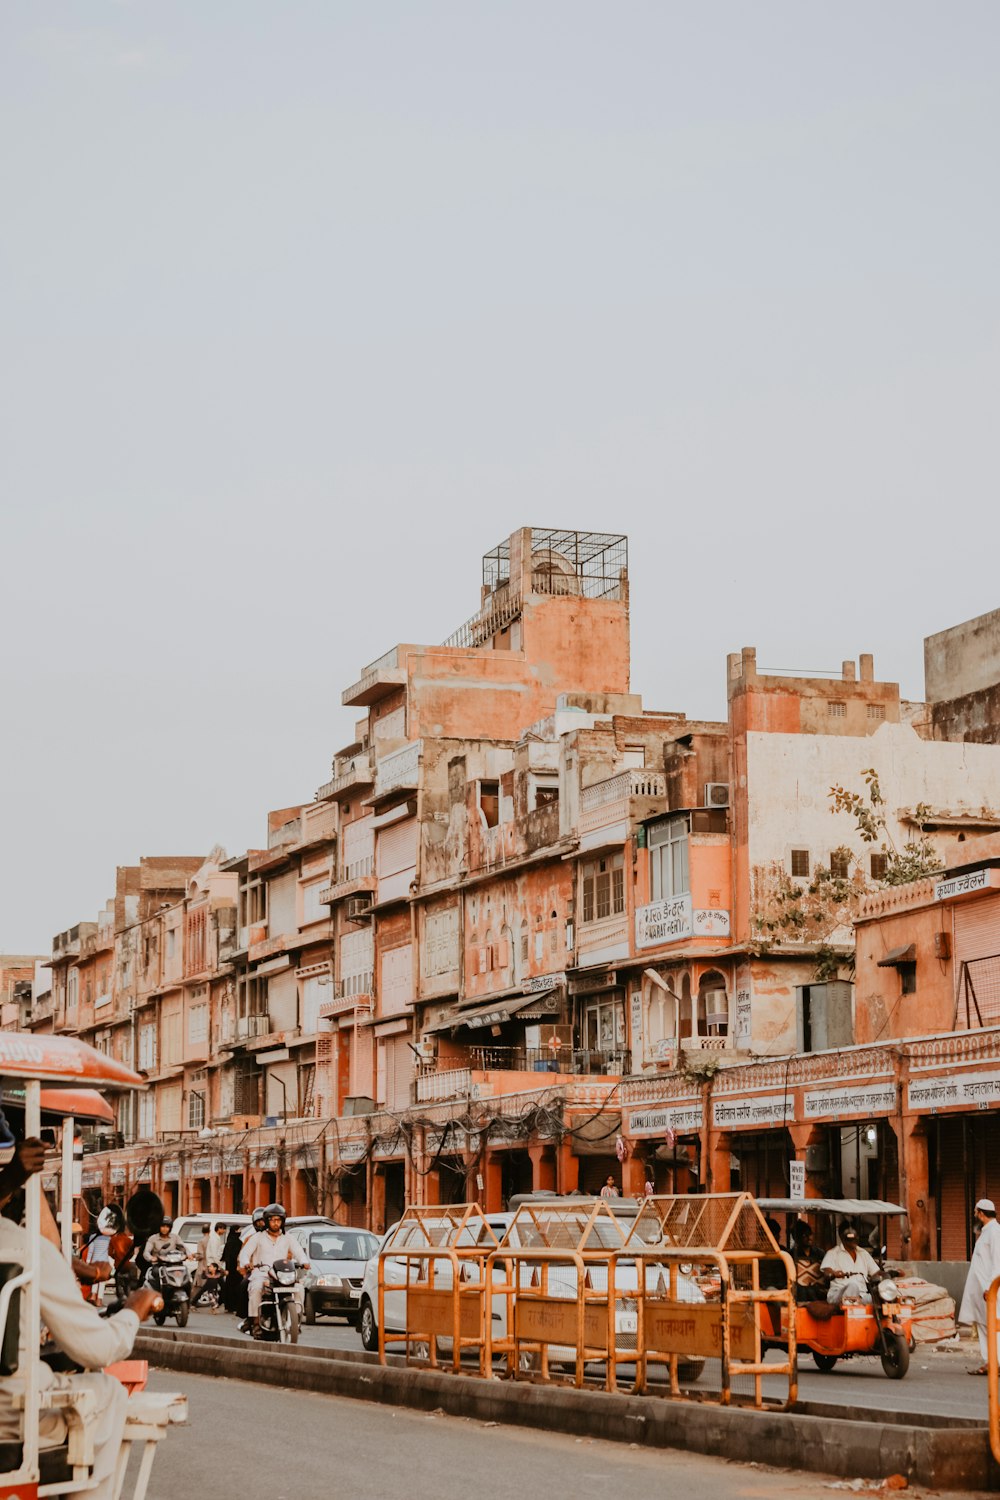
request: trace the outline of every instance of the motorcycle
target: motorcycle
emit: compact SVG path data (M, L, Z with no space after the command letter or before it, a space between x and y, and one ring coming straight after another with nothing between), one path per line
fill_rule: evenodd
M163 1310L153 1314L156 1324L162 1327L168 1316L174 1316L178 1328L184 1328L188 1322L192 1279L185 1254L182 1250L165 1250L147 1272L147 1284L161 1294L164 1304Z
M260 1309L260 1339L294 1344L298 1342L300 1326L300 1313L297 1294L298 1268L293 1260L277 1262L268 1269L268 1277L264 1287Z

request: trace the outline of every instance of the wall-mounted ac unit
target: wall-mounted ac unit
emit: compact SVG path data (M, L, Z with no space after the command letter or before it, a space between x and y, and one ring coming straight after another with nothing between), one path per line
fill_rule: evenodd
M372 913L372 900L370 892L349 897L346 903L346 915L349 920L364 920L370 917Z
M704 805L709 808L724 808L729 806L729 785L725 783L707 783L705 786Z
M438 1047L437 1038L431 1035L427 1035L420 1038L416 1045L416 1050L419 1056L422 1061L432 1061L436 1058Z

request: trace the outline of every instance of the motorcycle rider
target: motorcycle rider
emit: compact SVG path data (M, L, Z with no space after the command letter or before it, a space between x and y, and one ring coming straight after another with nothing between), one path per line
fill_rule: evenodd
M846 1224L840 1231L841 1244L830 1249L823 1258L820 1269L831 1274L832 1278L827 1297L829 1303L839 1306L843 1300L854 1301L870 1304L872 1300L867 1284L868 1278L879 1275L879 1267L869 1252L858 1244L858 1232L852 1225Z
M160 1227L159 1233L150 1237L145 1244L143 1252L144 1257L150 1268L156 1265L163 1254L169 1251L184 1251L183 1243L177 1235L173 1233L173 1226L172 1219L164 1214Z
M240 1267L249 1271L249 1312L252 1336L257 1339L260 1335L260 1307L270 1268L278 1262L291 1260L306 1270L309 1264L296 1241L284 1231L286 1212L282 1205L274 1203L264 1209L264 1228L250 1237L244 1246L239 1259ZM295 1294L301 1310L303 1295L301 1286L297 1284Z

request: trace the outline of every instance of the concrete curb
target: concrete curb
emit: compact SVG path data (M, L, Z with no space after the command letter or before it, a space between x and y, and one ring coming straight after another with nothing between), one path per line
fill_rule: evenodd
M851 1419L792 1412L759 1412L634 1396L453 1375L379 1362L349 1351L286 1349L205 1335L192 1337L142 1332L134 1352L157 1366L203 1375L233 1378L429 1411L437 1409L454 1416L653 1447L674 1448L745 1462L765 1460L770 1465L808 1470L843 1477L883 1478L898 1472L912 1482L940 1489L990 1489L1000 1478L990 1454L986 1427L920 1426L878 1421L876 1413Z

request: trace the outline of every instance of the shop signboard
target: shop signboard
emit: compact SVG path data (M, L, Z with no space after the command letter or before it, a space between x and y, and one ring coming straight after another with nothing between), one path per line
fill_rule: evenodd
M729 1098L723 1097L713 1100L713 1125L718 1128L752 1128L758 1126L781 1125L795 1119L794 1100L792 1094L776 1094Z
M687 894L652 903L638 908L635 914L636 948L643 949L664 945L688 937L728 937L730 933L730 914L727 909L693 908L691 896Z
M802 1100L805 1118L825 1118L836 1119L846 1115L860 1115L869 1116L892 1113L897 1107L896 1086L891 1080L877 1083L862 1083L852 1087L806 1091Z
M939 1108L957 1106L985 1109L1000 1102L1000 1070L942 1076L910 1080L907 1087L907 1105L909 1110L933 1111Z
M703 1115L701 1102L694 1100L668 1107L632 1111L628 1121L628 1134L632 1138L665 1136L670 1130L676 1135L694 1133L701 1130Z

